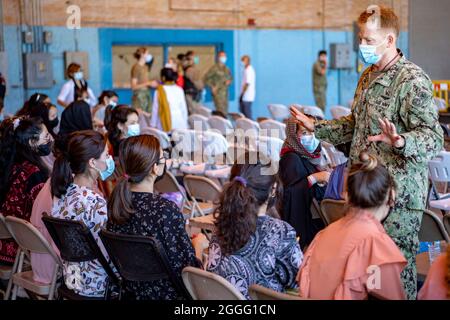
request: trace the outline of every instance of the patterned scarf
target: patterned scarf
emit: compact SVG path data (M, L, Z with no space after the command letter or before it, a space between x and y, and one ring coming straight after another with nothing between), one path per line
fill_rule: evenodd
M450 245L447 245L447 274L446 278L447 282L447 290L448 290L447 294L447 298L450 299Z
M164 89L163 85L159 85L157 89L158 95L159 115L163 131L167 132L171 131L172 127L171 118L170 106L168 102L166 93Z
M309 153L303 146L300 142L298 137L297 130L297 123L293 120L289 118L286 128L286 139L283 145L281 152L281 156L289 152L295 152L301 157L306 159L310 162L320 170L326 170L327 166L327 162L322 153L322 148L320 144L318 148L312 153Z

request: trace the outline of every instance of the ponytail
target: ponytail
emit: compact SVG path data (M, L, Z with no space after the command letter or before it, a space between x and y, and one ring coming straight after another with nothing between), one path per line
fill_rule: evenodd
M58 155L55 161L51 178L51 193L53 197L61 198L64 194L65 195L70 184L73 183L73 175L67 155L63 153Z
M111 195L110 199L108 203L108 211L109 219L113 223L119 225L125 224L130 218L134 211L132 204L132 194L130 188L129 177L125 175L119 183L115 187Z
M221 193L219 205L214 213L216 230L219 244L224 255L231 255L245 245L249 240L251 236L255 233L259 207L258 200L251 187L248 186L247 181L242 177L238 176L225 186L223 192Z

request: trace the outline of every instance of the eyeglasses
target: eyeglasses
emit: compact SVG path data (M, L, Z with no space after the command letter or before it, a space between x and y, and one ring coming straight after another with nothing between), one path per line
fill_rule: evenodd
M165 152L164 150L163 155L158 161L158 164L164 164L170 157L169 153L166 150Z

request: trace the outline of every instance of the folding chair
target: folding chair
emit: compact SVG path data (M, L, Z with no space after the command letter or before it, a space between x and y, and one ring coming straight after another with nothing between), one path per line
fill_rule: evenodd
M230 120L222 118L223 117L217 116L212 116L208 119L208 123L211 129L214 129L219 131L223 136L227 136L227 131L233 130L233 126Z
M319 107L315 106L303 106L302 111L305 115L308 115L322 120L325 119L325 116L323 112Z
M104 297L86 297L78 294L72 290L68 289L65 285L61 286L58 291L61 297L70 300L108 300L110 297L110 285L113 284L119 287L119 279L114 272L106 259L89 229L85 226L83 222L79 221L60 219L48 216L44 216L42 219L49 233L60 252L61 259L65 261L77 263L98 260L108 276L108 283Z
M297 295L293 295L285 293L281 293L257 284L254 284L249 287L249 293L250 297L254 300L267 300L265 301L274 300L308 300Z
M187 219L192 211L192 203L190 202L184 189L178 182L174 175L170 171L166 171L162 179L155 183L154 187L157 192L161 194L166 193L178 192L183 196L182 210L183 216Z
M278 121L282 121L285 119L290 117L290 111L288 107L282 104L270 104L269 106L268 104L268 109L273 119Z
M115 233L102 229L99 235L113 263L116 267L121 277L120 286L121 292L127 289L124 281L140 282L160 280L164 279L170 281L177 292L182 297L189 300L192 299L182 282L179 275L175 274L170 264L163 246L156 238Z
M36 228L30 222L11 216L5 218L6 225L20 248L19 260L17 266L12 275L12 283L13 287L11 300L16 300L18 288L21 287L40 296L47 296L49 300L53 300L57 281L62 269L62 263L59 257L48 242ZM54 260L56 267L50 284L41 283L34 280L33 277L33 271L23 271L25 255L29 257L31 253L44 254L50 255ZM9 292L5 296L5 300L9 299Z
M13 272L17 269L20 253L20 246L17 251L16 257L13 266L0 265L0 279L8 281L7 289L4 293L3 299L7 300L6 299L10 294L12 286L12 276ZM5 222L5 217L0 213L0 240L9 240L14 238L9 231L7 226Z
M204 116L204 117L209 118L211 116L212 112L212 110L204 106L198 106L193 110L193 114L198 114Z
M241 129L245 131L243 132L249 132L253 135L259 135L260 127L260 125L256 122L247 118L241 118L236 120L236 129Z
M346 201L340 200L323 199L320 206L324 221L325 224L328 225L338 220L344 216L346 212Z
M330 108L330 111L332 115L333 119L339 119L343 117L349 116L351 113L351 109L347 108L343 106L334 106Z
M209 129L210 127L208 121L208 117L198 114L193 114L188 117L188 121L190 128L190 129L198 131L204 131Z
M426 242L443 241L450 242L450 237L445 228L443 222L440 217L433 212L428 210L424 210L421 226L419 233L419 238L420 242Z
M171 146L170 139L166 132L151 127L147 127L141 130L141 135L151 135L156 137L159 141L162 149L165 150L171 149Z
M214 210L214 202L219 199L221 191L220 187L208 178L200 176L186 175L184 178L184 185L188 194L191 197L193 205L192 204L191 218L195 216L197 212L198 213L203 216L212 213ZM199 202L200 199L204 202Z
M258 146L258 152L270 159L277 162L280 160L280 155L281 151L284 141L275 137L261 136L259 137Z
M450 215L449 213L445 215L444 215L443 219L443 223L446 231L449 236L450 236Z
M230 283L222 277L213 273L196 268L190 267L185 267L182 272L182 279L187 289L194 300L246 300L244 296Z
M446 211L450 210L450 193L440 194L437 190L436 183L446 183L446 190L447 192L448 183L450 180L450 152L445 151L441 151L437 157L433 159L428 162L429 176L431 183L431 193L429 197L429 205L431 208L440 209L444 215Z
M284 140L286 139L286 124L270 119L263 121L259 123L261 129L260 133L262 135L274 137Z

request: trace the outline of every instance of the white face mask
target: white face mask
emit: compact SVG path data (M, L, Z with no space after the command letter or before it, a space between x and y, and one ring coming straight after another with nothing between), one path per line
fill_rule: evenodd
M153 60L153 56L151 54L147 54L146 57L145 61L147 62L145 63L149 63Z
M77 80L82 80L84 76L82 71L78 71L80 72L76 72L74 75L74 79Z

